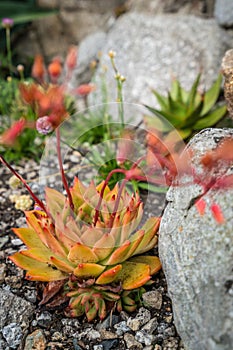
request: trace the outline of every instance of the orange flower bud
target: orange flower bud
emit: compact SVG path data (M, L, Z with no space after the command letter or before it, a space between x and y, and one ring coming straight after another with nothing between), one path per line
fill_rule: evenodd
M33 78L37 79L39 82L43 82L46 70L45 72L45 70L44 61L42 56L38 54L38 55L35 56L31 74Z
M62 71L62 67L60 58L55 57L49 65L48 68L48 72L50 77L53 82L56 82L59 77L60 76Z
M80 96L84 97L88 95L90 93L95 90L95 85L93 84L83 84L81 85L77 88L75 89L75 93L79 95Z

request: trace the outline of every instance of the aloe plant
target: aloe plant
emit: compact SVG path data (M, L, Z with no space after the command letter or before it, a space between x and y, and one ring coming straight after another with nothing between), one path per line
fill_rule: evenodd
M155 128L160 131L169 133L174 128L178 131L183 139L189 138L194 132L214 125L222 118L223 118L227 111L225 103L217 103L220 93L222 80L222 76L220 73L217 79L210 88L210 89L202 93L197 90L200 82L201 74L199 74L193 84L190 91L187 91L182 88L180 83L176 78L172 82L171 89L166 96L159 94L156 90L152 90L161 108L160 110L146 105L148 110L157 116L157 118L146 116L145 120L150 128Z
M162 267L159 260L156 256L140 255L153 248L157 241L157 233L160 220L155 217L149 218L141 228L137 229L143 213L143 205L137 195L129 195L125 188L121 191L117 185L111 191L104 181L96 187L92 184L86 188L77 177L70 191L73 204L73 211L71 209L69 200L64 195L53 189L47 188L46 193L46 207L42 210L34 210L25 212L28 228L14 228L15 233L25 244L28 250L20 251L9 257L16 265L27 271L26 278L30 280L49 282L63 280L67 295L71 298L67 313L72 316L79 316L85 313L89 321L99 315L101 319L105 317L109 308L117 307L118 309L135 310L137 304L132 300L133 291L140 288L150 280L152 275ZM100 193L103 194L100 202Z

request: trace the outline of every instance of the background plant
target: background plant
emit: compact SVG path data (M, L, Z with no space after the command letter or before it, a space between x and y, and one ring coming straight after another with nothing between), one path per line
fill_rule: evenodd
M225 116L227 110L224 102L220 103L217 102L219 98L221 91L222 75L220 74L209 90L201 92L198 91L198 87L200 82L201 74L199 74L193 84L190 91L184 90L177 79L173 79L171 89L166 96L159 94L156 90L152 90L161 108L160 110L149 106L146 106L150 112L156 115L156 119L146 115L145 120L149 128L153 128L163 132L169 133L174 128L178 131L183 139L187 139L192 136L195 132L205 128L214 126L218 122ZM163 123L165 119L170 123Z

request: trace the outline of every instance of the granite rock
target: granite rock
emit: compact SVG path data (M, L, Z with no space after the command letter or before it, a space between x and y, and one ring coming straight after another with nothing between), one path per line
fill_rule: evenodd
M220 28L214 19L204 19L190 15L162 15L152 16L146 13L141 13L134 12L124 15L117 20L107 35L106 41L103 47L101 64L96 76L97 86L102 76L102 65L107 66L108 70L106 74L106 78L109 94L109 100L112 102L116 100L116 84L108 53L111 49L117 53L116 60L116 64L120 73L126 77L126 81L124 85L124 98L125 102L134 103L146 103L152 105L156 105L156 100L152 93L150 93L150 88L158 89L163 94L170 88L172 76L177 76L184 88L189 89L197 75L201 70L203 73L202 82L205 87L209 87L215 79L220 68L222 56L229 46L230 39L224 30ZM95 94L90 96L89 100L92 105L98 102ZM99 89L100 96L99 101L101 101L101 89Z
M201 187L189 185L189 187L171 187L167 196L168 203L161 222L159 237L159 254L167 280L169 294L172 300L175 325L187 349L192 350L228 350L233 348L233 295L232 291L233 279L232 269L233 253L232 239L233 233L233 220L232 216L233 204L233 189L221 190L209 190L204 196L207 206L205 214L201 217L192 203L203 190ZM193 161L196 171L200 171L200 157L209 150L213 150L221 139L226 136L233 137L233 129L206 129L199 133L190 141L189 146L193 151ZM223 224L217 224L209 208L213 201L219 204L226 220ZM232 169L225 168L225 171L232 172Z
M232 0L216 0L215 5L214 13L217 20L219 24L225 27L233 27L233 4Z

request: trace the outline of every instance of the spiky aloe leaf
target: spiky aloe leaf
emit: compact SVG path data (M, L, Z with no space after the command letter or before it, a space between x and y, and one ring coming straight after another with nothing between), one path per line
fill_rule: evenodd
M105 271L100 275L96 281L96 284L109 284L113 282L117 277L119 273L122 269L122 265L117 265L113 267L112 267Z
M106 267L98 264L90 263L81 263L75 268L73 272L75 276L85 278L93 277L97 277L101 274L102 274Z
M226 105L224 105L216 108L211 112L197 121L194 126L193 129L196 130L201 130L201 129L210 127L215 124L223 118L227 111Z
M222 74L220 73L214 83L206 93L205 91L204 98L204 103L202 111L200 115L201 116L203 116L210 111L217 101L220 92L222 80Z
M92 250L92 249L85 245L80 243L77 243L76 245L71 248L69 253L68 255L68 259L73 262L78 263L95 263L99 260L97 256Z
M131 258L129 261L139 263L144 263L150 266L150 271L151 275L152 275L156 273L160 270L162 266L160 261L158 257L154 256L143 256L139 255L141 256L136 256Z
M139 263L126 261L122 263L122 269L119 273L116 280L122 283L122 287L124 290L128 290L135 289L142 286L143 285L148 281L149 281L151 277L149 265L143 263Z

